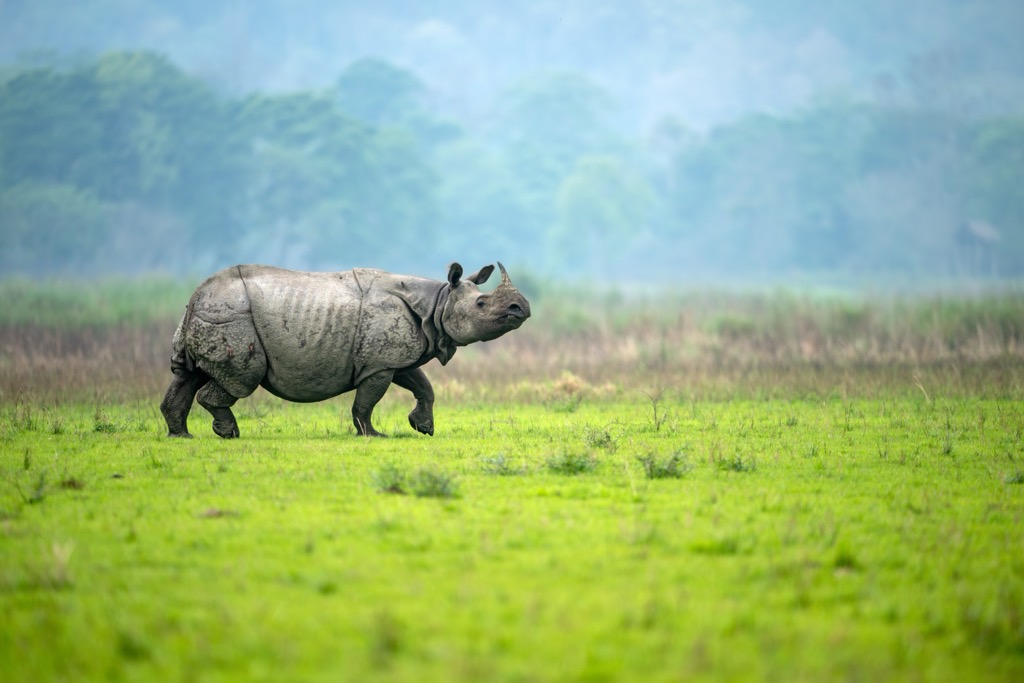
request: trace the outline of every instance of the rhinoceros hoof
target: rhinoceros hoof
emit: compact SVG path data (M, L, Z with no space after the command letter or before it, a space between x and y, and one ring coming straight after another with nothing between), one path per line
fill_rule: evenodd
M235 438L239 437L240 433L237 424L221 422L215 420L213 423L213 431L218 435L226 439Z
M432 420L418 421L417 420L412 413L409 417L409 422L413 429L423 434L433 436L434 432L434 426Z
M168 432L168 437L173 438L180 438L189 439L194 438L192 434L188 432Z

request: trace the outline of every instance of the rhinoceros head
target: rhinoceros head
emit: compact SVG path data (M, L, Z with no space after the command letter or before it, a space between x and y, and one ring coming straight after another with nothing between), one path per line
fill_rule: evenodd
M451 264L448 276L450 292L441 320L446 332L460 346L479 341L491 340L519 327L530 315L530 307L528 302L512 283L503 265L498 262L502 278L501 284L489 293L480 292L478 285L485 283L495 268L489 264L475 273L463 279L463 268L457 263Z

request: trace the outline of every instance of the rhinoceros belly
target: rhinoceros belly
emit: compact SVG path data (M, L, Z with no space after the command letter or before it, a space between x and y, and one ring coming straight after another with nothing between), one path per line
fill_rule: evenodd
M415 362L425 347L400 303L375 296L371 282L348 271L341 273L308 273L256 267L243 275L251 304L253 318L267 357L267 371L263 386L273 393L289 400L306 402L323 400L353 389L367 376L383 369L405 367Z

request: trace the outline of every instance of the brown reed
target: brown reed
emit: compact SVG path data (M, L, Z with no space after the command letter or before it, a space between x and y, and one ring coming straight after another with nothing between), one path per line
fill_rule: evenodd
M432 363L426 368L444 399L553 401L585 394L593 398L668 388L691 398L775 397L882 394L888 392L920 392L923 396L954 395L1021 396L1024 392L1024 332L1014 321L1016 306L936 301L874 305L747 298L728 300L677 300L668 311L626 301L594 307L584 314L541 302L536 319L508 337L462 349L445 369ZM0 404L30 399L51 403L97 400L158 400L169 380L170 341L176 321L169 318L159 322L97 326L0 324Z

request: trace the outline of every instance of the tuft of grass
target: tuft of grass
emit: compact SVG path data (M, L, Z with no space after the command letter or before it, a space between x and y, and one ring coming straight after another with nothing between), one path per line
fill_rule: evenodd
M116 640L118 653L123 658L128 661L136 662L148 660L152 657L152 653L151 649L143 639L137 634L127 631L118 631Z
M699 554L714 556L729 556L739 554L741 549L739 539L734 536L730 535L719 538L705 539L696 541L690 545L692 551Z
M410 488L413 494L417 497L442 498L459 498L458 482L454 475L446 471L431 467L418 469L410 479Z
M976 591L962 597L959 612L960 625L976 644L987 652L1021 652L1024 648L1024 611L1020 608L1024 601L1024 593L1018 584L1001 582L992 588L981 591Z
M1024 470L1016 470L1013 474L1007 475L1004 479L1005 483L1010 484L1024 484Z
M590 448L601 448L610 450L614 450L615 444L615 439L608 428L601 428L588 426L584 428L583 440Z
M116 423L103 411L97 408L94 415L94 424L93 429L95 432L106 433L113 433L121 431L121 427Z
M659 405L664 397L667 388L662 388L652 393L648 392L642 392L650 401L652 412L652 424L655 431L660 431L661 427L669 417L667 411L659 415Z
M46 471L44 469L39 475L35 483L30 490L26 493L16 481L15 486L24 503L28 505L33 505L41 503L45 500L47 493Z
M67 430L65 421L61 414L56 412L51 412L49 415L48 429L50 434L56 436L60 436L65 434Z
M833 568L837 571L856 571L861 569L861 565L855 554L851 548L844 544L840 544L835 553L832 563Z
M373 485L379 492L402 495L406 494L407 478L405 472L394 463L389 463L374 472L372 476Z
M681 478L694 468L686 455L678 451L661 459L654 453L649 453L644 456L638 456L637 460L642 464L647 479Z
M568 475L575 475L593 472L597 467L598 461L593 455L568 451L549 457L546 462L548 470L555 474Z
M401 495L411 493L417 497L450 498L460 497L457 479L452 473L433 467L427 467L421 468L409 476L401 467L394 463L389 463L377 470L373 475L374 487L380 492Z
M34 412L31 404L22 402L19 396L14 402L9 411L4 421L4 426L8 429L14 431L35 431L38 425L38 421Z
M85 487L85 482L79 478L71 476L64 479L59 484L62 489L69 490L83 490Z
M583 399L583 392L578 392L565 397L554 397L544 402L544 404L550 411L561 413L573 413L578 410Z
M370 649L373 663L378 668L387 668L401 653L405 645L405 629L402 623L391 613L386 610L377 614L370 630L371 645Z
M525 466L516 463L502 452L495 455L484 457L481 461L483 471L488 474L499 476L515 476L525 474L526 470Z
M744 473L748 473L756 471L757 467L756 459L752 456L745 458L742 454L737 452L731 457L720 456L715 459L715 463L719 470Z

